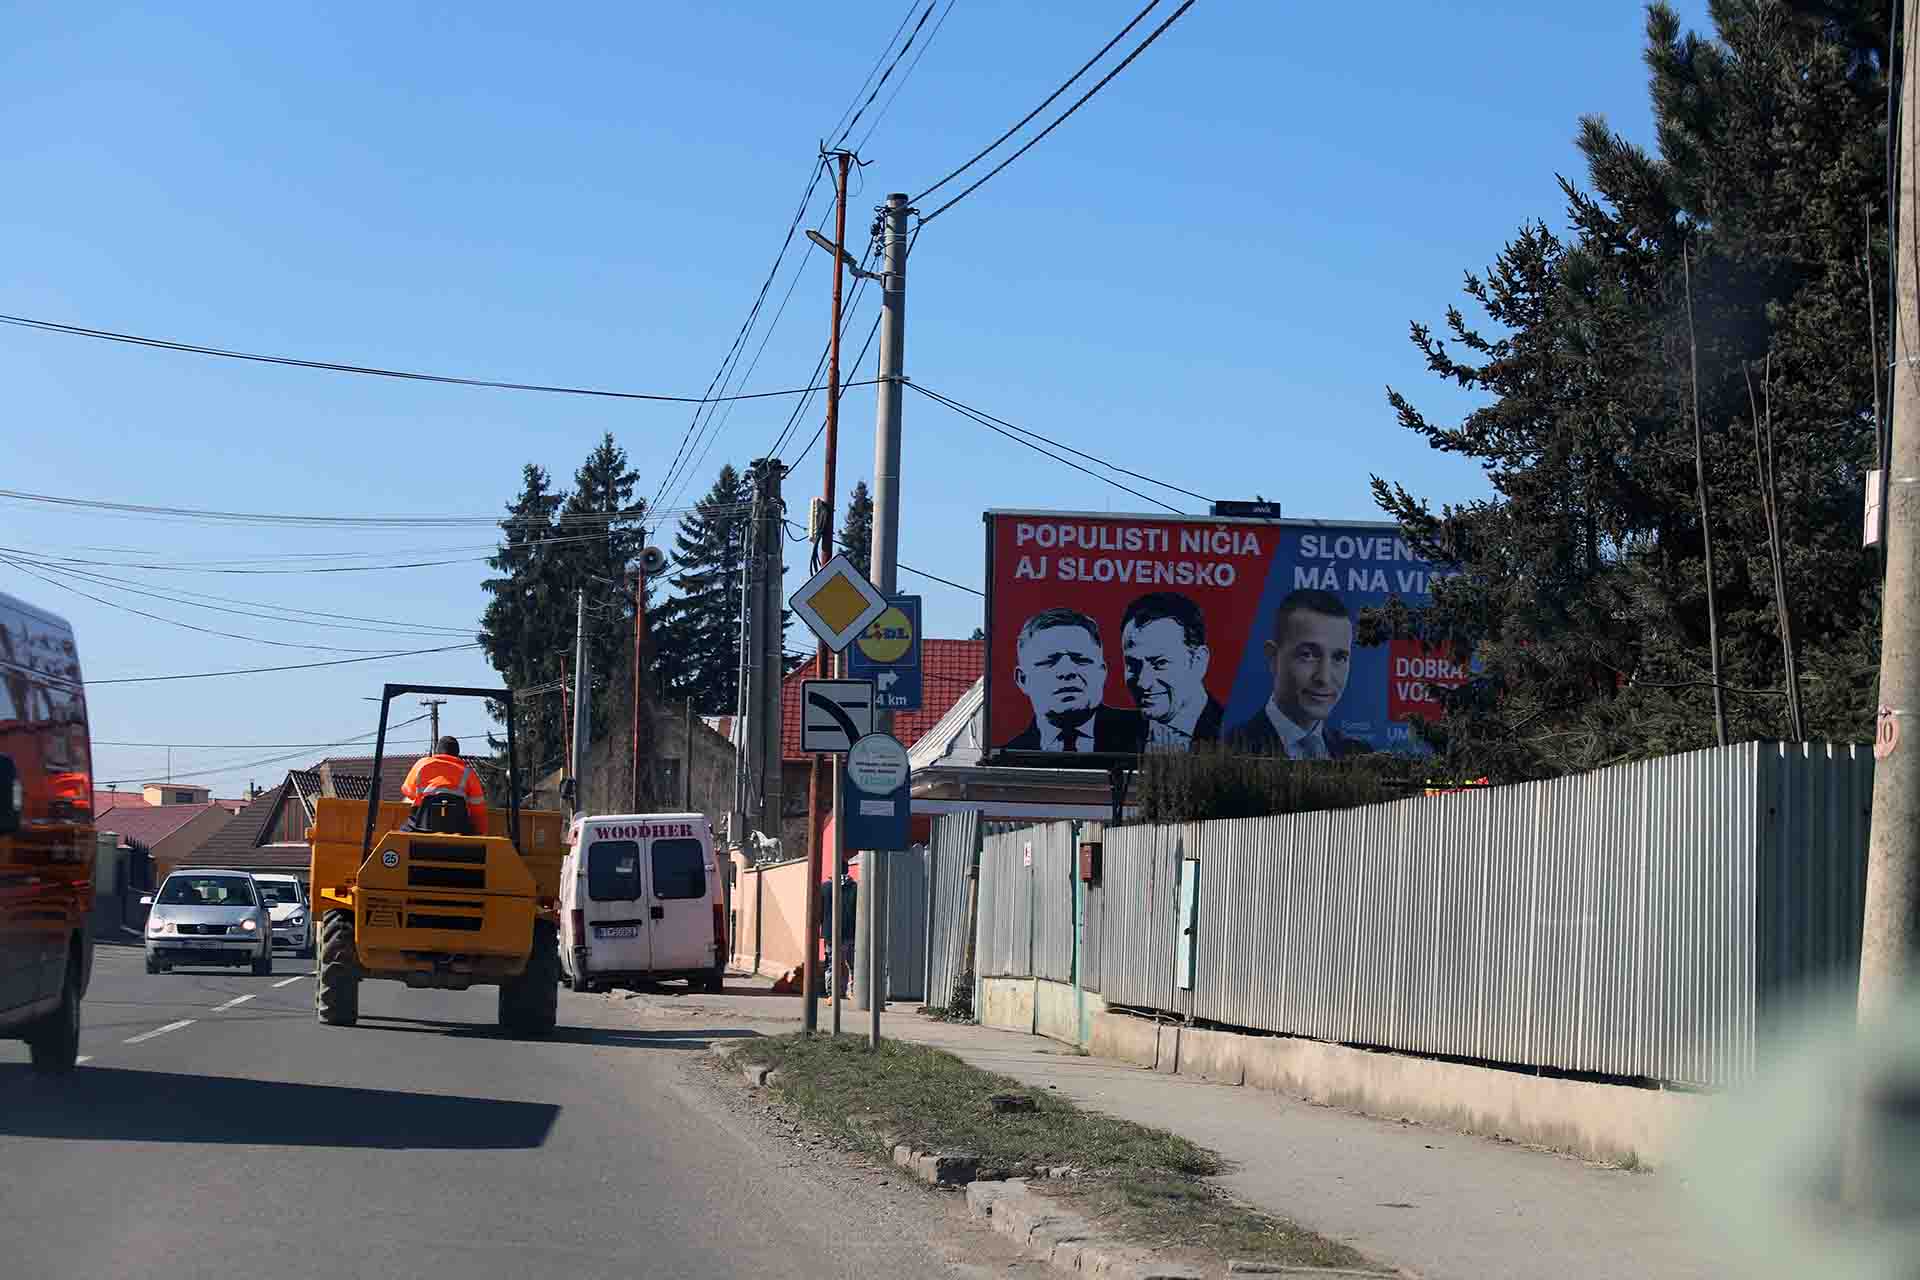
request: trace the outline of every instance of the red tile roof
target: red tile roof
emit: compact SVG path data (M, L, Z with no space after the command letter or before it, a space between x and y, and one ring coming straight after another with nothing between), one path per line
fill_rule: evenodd
M925 731L930 730L984 673L985 645L983 641L929 638L923 641L923 705L920 711L895 713L895 736L910 749ZM805 761L812 758L800 750L799 705L801 680L816 678L816 659L811 658L784 679L782 694L782 753L785 760Z
M150 806L142 802L132 805L120 805L95 818L98 830L112 832L122 837L123 843L130 841L148 848L171 835L208 810L222 808L213 804L181 804L162 806Z

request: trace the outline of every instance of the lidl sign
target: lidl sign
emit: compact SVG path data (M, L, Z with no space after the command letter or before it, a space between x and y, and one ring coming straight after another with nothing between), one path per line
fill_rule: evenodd
M918 711L923 705L921 597L914 595L887 595L886 609L869 624L846 651L848 673L850 677L872 680L875 686L875 708L886 711Z

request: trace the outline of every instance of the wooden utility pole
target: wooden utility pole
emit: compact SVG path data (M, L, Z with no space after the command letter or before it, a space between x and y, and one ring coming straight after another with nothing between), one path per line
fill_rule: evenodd
M1886 559L1874 785L1858 996L1863 1017L1889 1011L1911 981L1920 890L1920 420L1920 264L1904 253L1899 256L1895 296L1890 307L1893 328L1891 436L1883 522ZM1896 244L1920 243L1920 166L1915 157L1915 115L1920 112L1920 76L1913 74L1912 52L1920 38L1920 4L1906 5L1899 45L1908 52L1901 80L1896 160L1898 173Z
M852 153L838 150L831 155L836 167L835 231L824 449L822 528L817 535L826 541L822 561L831 557L834 540L840 368L840 333L842 321L847 186ZM833 803L837 807L839 757L833 755L825 771L818 753L811 760L808 797L806 927L803 968L803 1030L818 1031L817 985L820 981L820 891L822 880L821 822L826 808L822 803L823 781L834 795ZM832 876L828 981L832 983L832 1031L838 1035L840 1016L838 966L841 944L840 909L843 866L837 851L843 847L836 810L836 852ZM835 674L833 655L823 640L816 648L816 675L824 679Z

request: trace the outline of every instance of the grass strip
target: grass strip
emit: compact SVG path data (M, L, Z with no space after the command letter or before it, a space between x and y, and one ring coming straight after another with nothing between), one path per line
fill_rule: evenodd
M747 1041L734 1060L775 1068L774 1089L814 1125L853 1148L886 1158L893 1140L933 1153L968 1152L978 1159L981 1179L1002 1178L1064 1165L1080 1171L1074 1178L1035 1181L1032 1188L1060 1198L1064 1208L1098 1222L1105 1233L1150 1247L1175 1247L1209 1254L1220 1260L1239 1258L1311 1266L1363 1266L1360 1254L1293 1224L1247 1209L1204 1180L1224 1170L1218 1155L1178 1135L1083 1109L1049 1092L972 1066L945 1050L894 1040L884 1041L876 1054L858 1037L795 1034ZM994 1095L1012 1093L1033 1099L1032 1111L997 1112L988 1101Z

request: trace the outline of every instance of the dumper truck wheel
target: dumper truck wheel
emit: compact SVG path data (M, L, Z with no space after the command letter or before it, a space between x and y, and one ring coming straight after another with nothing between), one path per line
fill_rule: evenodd
M352 1026L356 1023L358 1011L359 972L354 940L354 925L352 913L342 910L328 911L321 924L318 972L315 987L315 1003L318 1019L327 1025Z
M501 1027L517 1035L535 1037L551 1034L557 1022L558 992L561 978L557 930L550 922L540 921L535 924L532 947L526 968L521 976L504 980L499 990L498 1017Z

